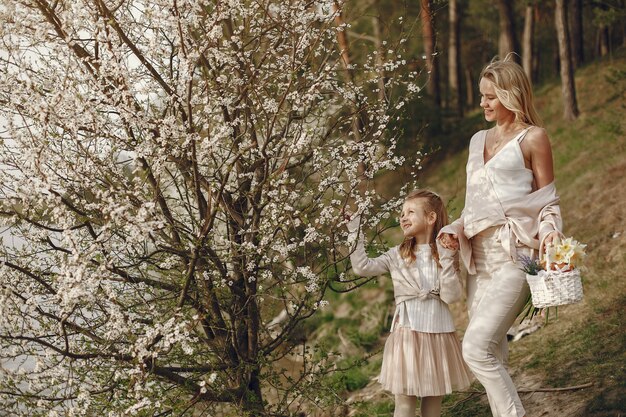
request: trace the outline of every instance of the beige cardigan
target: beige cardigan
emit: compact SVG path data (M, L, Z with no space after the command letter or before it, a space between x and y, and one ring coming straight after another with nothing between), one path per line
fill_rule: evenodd
M439 299L446 303L452 303L460 300L462 293L462 285L460 279L458 264L458 253L444 248L438 244L438 251L440 256L439 285L434 288L423 288L422 281L419 276L418 269L407 264L400 254L398 245L392 248L377 258L369 258L365 251L363 237L359 230L359 218L355 217L347 224L350 232L349 242L356 244L350 256L353 271L359 276L374 276L390 272L394 290L394 296L396 304L415 298L423 300L430 299Z

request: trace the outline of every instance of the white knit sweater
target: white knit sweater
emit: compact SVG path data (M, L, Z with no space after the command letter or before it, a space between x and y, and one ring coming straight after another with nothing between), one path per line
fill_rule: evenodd
M364 246L363 238L358 231L358 222L349 225L351 233L356 240L356 246L350 256L353 271L358 275L367 277L390 273L392 280L396 305L391 332L398 326L408 327L415 331L429 333L446 333L455 331L453 319L447 304L440 299L439 292L442 281L442 270L437 264L432 255L430 245L419 245L416 255L416 261L409 265L405 261L400 254L398 246L392 248L380 256L373 258L368 258ZM452 251L447 251L440 261L448 273L447 280L456 280L460 289L458 269L458 261L455 262Z

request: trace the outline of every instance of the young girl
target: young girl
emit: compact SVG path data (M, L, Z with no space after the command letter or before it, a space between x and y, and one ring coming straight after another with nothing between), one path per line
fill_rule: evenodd
M362 237L358 233L359 217L353 219L347 224L352 236L357 238L357 244L350 257L354 273L363 276L373 276L390 272L393 284L396 307L389 336L385 344L379 382L396 396L394 417L415 416L417 397L421 398L421 417L440 417L443 395L450 393L454 389L464 389L470 385L470 373L463 360L451 313L446 303L458 300L461 295L461 285L458 273L458 258L455 251L436 246L436 237L442 227L447 224L446 209L440 197L430 191L418 190L407 195L402 208L400 223L404 236L402 244L391 249L379 257L370 259L366 254Z

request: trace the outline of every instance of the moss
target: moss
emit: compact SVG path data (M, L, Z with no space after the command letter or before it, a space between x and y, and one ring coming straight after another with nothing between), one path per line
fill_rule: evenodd
M357 364L353 364L341 371L337 371L333 376L333 385L341 391L353 392L366 386L369 382L369 378Z

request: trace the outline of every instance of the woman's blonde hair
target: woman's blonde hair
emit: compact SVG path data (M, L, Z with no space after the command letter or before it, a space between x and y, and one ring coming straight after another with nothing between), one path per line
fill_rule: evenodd
M429 240L429 244L431 248L433 256L439 265L439 256L436 244L436 239L439 232L448 222L447 210L440 196L433 192L424 189L421 189L410 192L405 198L405 202L415 199L423 199L425 203L424 206L424 214L427 215L432 211L437 215L432 234ZM416 260L415 252L417 245L415 237L407 237L401 244L399 249L402 257L410 264Z
M512 60L512 54L508 54L503 60L495 59L482 70L480 76L479 81L484 78L490 81L494 84L496 95L504 107L511 111L515 114L515 121L527 125L542 126L542 122L535 109L531 83L529 79L521 66Z

